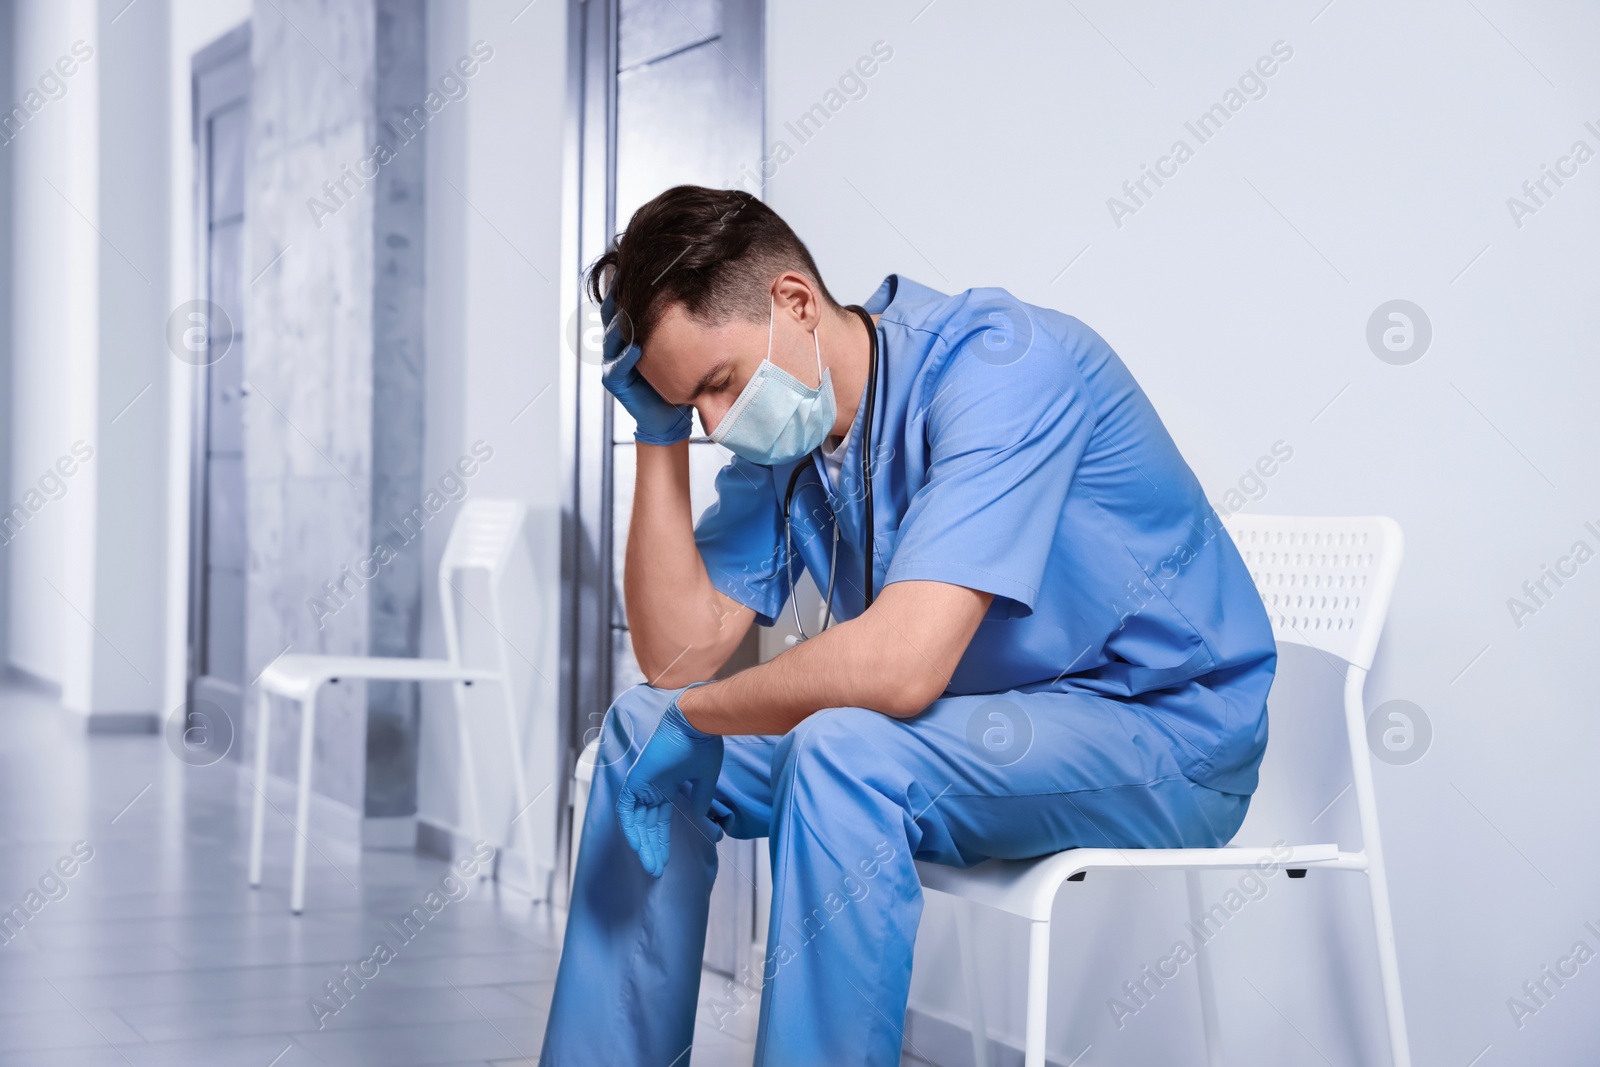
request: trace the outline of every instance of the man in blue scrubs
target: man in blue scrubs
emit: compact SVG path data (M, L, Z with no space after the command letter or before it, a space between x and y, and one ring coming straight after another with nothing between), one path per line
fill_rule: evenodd
M679 186L641 208L590 278L613 323L606 382L636 423L638 472L626 560L625 598L634 650L647 679L612 704L603 726L542 1064L686 1065L692 1041L708 908L721 834L770 840L772 897L755 1063L898 1065L922 892L912 859L967 866L989 857L1027 858L1075 847L1215 847L1229 842L1245 815L1267 739L1266 699L1276 661L1268 619L1240 556L1144 393L1107 343L1079 320L988 288L948 295L891 274L860 310L836 304L805 247L769 208L743 193ZM710 683L754 622L770 626L784 609L803 567L826 590L832 553L833 625L768 662ZM735 456L716 478L717 501L695 522L690 510L687 454L692 412Z

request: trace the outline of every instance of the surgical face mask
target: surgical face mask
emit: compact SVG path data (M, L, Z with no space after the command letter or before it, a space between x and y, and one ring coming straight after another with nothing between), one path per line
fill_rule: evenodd
M823 369L820 359L820 342L813 330L819 376L819 387L811 388L771 362L772 333L775 320L775 303L769 301L769 345L765 358L709 438L748 461L769 466L785 464L803 457L821 445L834 425L836 410L830 372Z

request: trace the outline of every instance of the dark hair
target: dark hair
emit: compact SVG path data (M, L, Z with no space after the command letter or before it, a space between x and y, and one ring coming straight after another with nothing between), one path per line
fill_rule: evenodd
M682 185L668 189L637 209L624 231L589 269L588 289L596 303L602 302L607 291L615 295L625 342L643 345L670 305L681 305L689 316L702 324L719 325L736 316L754 319L764 315L760 297L769 295L771 280L787 269L805 274L817 285L827 303L836 307L808 250L788 225L771 208L747 192Z

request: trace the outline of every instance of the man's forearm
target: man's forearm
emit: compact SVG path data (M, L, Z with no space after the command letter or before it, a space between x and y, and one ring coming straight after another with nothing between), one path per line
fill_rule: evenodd
M863 615L832 627L767 662L714 683L687 691L678 706L692 725L710 734L784 734L812 713L831 707L863 707L896 717L915 716L943 692L993 595L938 582L903 582L888 586L876 604Z
M881 664L875 672L862 654L870 640L862 631L874 629L874 623L864 617L837 625L762 664L685 694L679 707L694 726L710 734L783 734L818 709L836 706L862 706L888 712L892 688L881 684L885 674Z
M723 600L712 586L695 542L689 490L688 442L667 445L636 444L636 476L632 511L625 557L624 596L636 659L651 684L704 679L719 669L739 637L726 624Z

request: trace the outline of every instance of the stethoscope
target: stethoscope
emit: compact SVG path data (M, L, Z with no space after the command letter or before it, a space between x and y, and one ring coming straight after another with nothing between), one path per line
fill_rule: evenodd
M860 317L866 327L870 341L869 373L866 388L863 436L860 448L865 511L864 524L865 543L863 576L865 606L870 608L874 599L873 585L874 567L873 488L870 458L871 453L878 363L878 342L877 331L868 312L859 305L850 305L846 308ZM791 509L799 478L812 465L806 461L796 465L789 480L784 500L785 550L786 568L793 565ZM834 515L828 584L822 630L830 624L840 530L838 518ZM809 639L801 622L797 597L790 596L799 642Z

